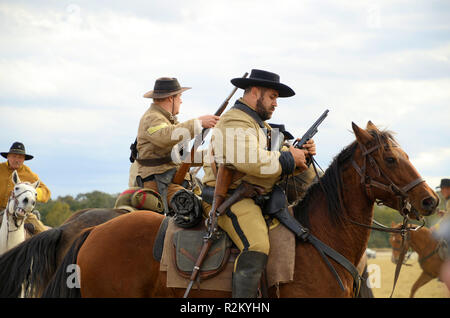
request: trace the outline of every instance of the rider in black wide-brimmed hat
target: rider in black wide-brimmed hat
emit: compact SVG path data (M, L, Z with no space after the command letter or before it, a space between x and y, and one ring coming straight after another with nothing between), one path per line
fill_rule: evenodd
M248 78L234 78L230 80L233 85L244 90L242 97L235 101L233 107L223 114L215 128L215 133L211 141L211 153L215 153L211 165L204 165L205 174L202 180L204 193L214 193L214 187L218 185L222 186L227 183L222 174L216 171L224 167L216 164L220 162L226 163L225 169L235 170L244 175L230 184L229 189L236 189L244 182L261 188L266 199L265 208L276 206L277 211L286 211L289 215L283 190L277 186L283 176L287 176L307 170L306 156L315 155L315 144L311 139L304 149L281 147L280 143L270 141L279 139L274 136L273 130L266 121L270 119L278 106L278 97L289 97L295 95L293 89L282 83L278 74L254 68ZM235 262L232 277L232 297L245 298L256 298L259 281L267 263L270 250L269 236L266 221L262 214L260 203L248 198L241 198L231 205L228 210L217 218L217 224L224 230L239 249L240 253ZM275 127L279 132L285 130L283 124ZM205 196L205 203L212 204L212 200ZM294 136L285 134L282 141Z
M25 160L30 160L34 158L34 156L27 154L26 153L24 144L20 142L14 142L11 146L9 152L1 152L0 155L5 158L9 157L8 156L8 154L20 154L25 156Z
M24 164L24 160L30 160L34 158L32 155L27 154L23 143L15 141L11 146L9 152L0 152L1 156L7 159L7 161L0 163L0 211L6 208L10 194L14 188L14 184L12 180L12 173L16 171L21 181L33 183L39 180L40 182L39 186L36 190L37 194L36 201L45 203L50 199L51 193L48 187L40 179L38 175L31 170L28 166ZM39 219L39 212L35 210L25 218L25 225L29 224L33 225L33 235L46 230L45 226Z
M237 87L243 89L253 86L265 87L274 89L278 91L279 97L292 97L296 93L288 86L280 82L280 77L278 74L262 70L253 69L249 77L247 78L235 78L231 80L231 83Z

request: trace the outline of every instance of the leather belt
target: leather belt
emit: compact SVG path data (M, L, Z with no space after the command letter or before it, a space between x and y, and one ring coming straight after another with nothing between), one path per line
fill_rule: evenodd
M168 155L168 156L160 158L139 159L136 159L136 161L141 165L150 167L157 166L168 163L172 162L172 159L170 155Z

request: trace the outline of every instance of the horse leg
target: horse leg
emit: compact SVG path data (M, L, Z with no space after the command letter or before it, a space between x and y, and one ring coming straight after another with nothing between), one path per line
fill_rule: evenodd
M434 278L424 272L421 273L421 274L414 284L411 289L410 296L408 297L413 298L414 298L414 295L418 289L430 281L430 280Z

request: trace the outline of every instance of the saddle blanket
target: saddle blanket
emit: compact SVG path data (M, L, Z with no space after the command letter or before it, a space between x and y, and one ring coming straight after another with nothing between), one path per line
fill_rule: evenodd
M293 281L295 258L295 235L280 223L277 226L269 230L270 247L270 251L266 268L268 287L277 286L281 283L287 283ZM174 288L187 288L190 280L183 277L178 273L175 262L173 239L173 234L183 229L179 227L173 222L172 218L170 218L164 240L164 246L159 270L167 272L167 287ZM228 291L232 291L232 282L231 278L233 270L235 258L230 257L228 262L220 273L213 277L201 281L194 284L194 289Z

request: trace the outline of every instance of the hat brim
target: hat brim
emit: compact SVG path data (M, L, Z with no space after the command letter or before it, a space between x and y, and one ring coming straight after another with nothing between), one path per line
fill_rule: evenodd
M271 81L247 78L235 78L231 80L231 83L235 86L242 89L245 89L252 86L259 86L264 87L271 88L279 92L279 97L290 97L295 95L295 92L288 86L284 84Z
M21 154L25 156L25 161L28 160L30 160L34 158L34 156L27 154L12 152L1 152L0 155L6 159L7 159L8 154L12 153L17 154Z
M144 98L164 98L172 96L183 92L187 90L191 89L191 87L181 87L180 89L175 91L164 93L159 93L152 90L148 92L143 95Z

